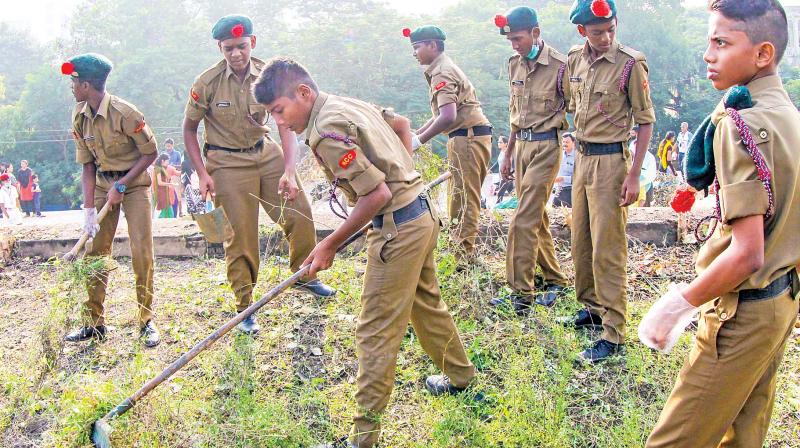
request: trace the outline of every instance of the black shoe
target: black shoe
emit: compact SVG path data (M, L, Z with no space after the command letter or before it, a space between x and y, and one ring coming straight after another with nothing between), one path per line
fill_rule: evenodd
M536 295L535 304L550 308L554 305L558 296L562 294L565 289L562 285L551 284L546 286L545 290L543 292Z
M587 363L592 364L604 361L617 354L624 354L625 350L624 344L615 344L602 339L595 343L592 347L585 350L581 353L579 355L580 360Z
M602 318L598 315L590 312L585 309L581 309L574 317L562 318L558 320L563 326L578 329L596 329L594 330L602 329Z
M141 329L139 338L143 339L145 347L151 348L157 346L160 342L160 334L157 328L154 323L150 320Z
M512 309L519 315L527 313L531 308L531 296L515 293L510 294L510 295L492 298L489 302L490 305L496 308L502 308L507 307L508 309Z
M64 338L65 342L73 343L86 341L92 339L105 340L106 334L106 327L101 325L96 327L85 326L71 332Z
M335 296L337 291L329 286L323 283L318 278L307 282L300 281L296 282L293 288L309 293L319 298L329 298Z
M312 448L358 448L350 442L348 437L342 437L332 442L316 445Z
M260 326L257 322L255 315L251 315L237 325L237 329L238 329L243 333L249 335L254 335L260 331Z
M456 395L464 392L467 388L460 388L453 385L448 377L444 375L432 375L426 378L425 385L426 389L434 396L447 395Z
M31 216L30 212L26 212L26 213L25 217L27 218L31 217Z

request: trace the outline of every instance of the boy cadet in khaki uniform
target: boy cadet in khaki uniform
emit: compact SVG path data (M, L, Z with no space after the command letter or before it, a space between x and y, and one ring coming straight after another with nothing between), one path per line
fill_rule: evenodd
M421 65L427 65L425 76L430 88L431 106L433 117L413 135L412 148L416 149L439 134L446 134L449 138L447 145L449 165L453 176L449 184L449 218L456 226L452 234L458 248L456 254L460 261L467 261L473 256L477 237L480 211L481 188L488 171L491 152L492 126L483 113L474 88L463 72L444 52L445 33L436 26L424 26L412 32L408 29L403 30L405 36L410 38L415 56Z
M152 319L154 260L150 205L150 177L146 170L157 157L157 144L150 127L135 106L105 91L105 84L112 67L111 61L101 55L89 53L72 57L60 67L63 74L71 77L73 94L77 103L72 115L73 134L76 144L76 161L83 165L81 180L84 198L84 232L94 239L87 256L110 256L121 207L125 209L136 288L140 334L146 346L152 347L160 343L160 335ZM95 338L104 339L106 335L104 302L108 280L108 272L100 272L88 281L88 299L84 305L84 326L68 334L64 339L68 342L78 342ZM112 207L99 225L97 213L108 202Z
M800 114L790 101L777 71L788 42L787 14L776 0L715 0L710 2L709 41L704 57L708 65L708 76L717 90L731 89L721 104L704 123L690 147L687 166L688 181L698 190L715 183L719 192L717 229L698 254L697 265L698 276L690 284L674 285L653 306L640 325L639 334L644 344L668 352L700 307L701 320L694 345L646 447L763 447L773 407L778 370L799 309L800 283L796 272L800 261L800 130Z
M569 128L565 116L567 96L563 88L569 85L566 70L567 57L542 41L536 12L530 7L515 7L504 15L495 16L495 23L500 29L500 34L506 36L517 54L510 58L508 67L511 96L510 109L511 134L504 159L501 163L501 173L506 180L515 177L519 205L509 227L506 267L507 279L513 291L510 297L496 297L489 302L495 306L509 302L518 313L530 308L534 289L534 278L537 262L541 267L545 282L545 292L536 295L536 303L548 307L553 306L557 296L568 283L557 261L546 205L560 164L561 154L560 144L561 130ZM511 174L511 153L514 153L516 172Z
M258 209L260 203L273 221L280 225L290 244L290 268L296 271L317 242L310 205L295 174L296 135L280 128L282 150L269 136L266 110L252 97L251 86L259 74L265 62L249 56L256 43L251 20L246 16L231 15L220 18L213 28L212 34L225 58L196 78L185 111L184 136L187 152L198 172L202 194L210 193L218 206L223 207L234 231L232 240L224 243L228 277L237 300L237 311L242 311L250 305L259 270ZM313 277L295 286L319 297L332 297L336 292ZM260 330L254 315L239 324L240 331L253 335ZM201 156L196 131L201 120L205 124L204 145L205 164Z
M640 170L651 135L656 114L650 97L647 65L643 54L620 44L615 38L617 24L615 0L577 0L573 5L569 18L587 40L586 45L573 47L568 56L568 70L572 100L569 107L573 114L579 146L575 161L572 194L572 255L575 265L575 287L578 301L586 307L567 323L577 328L602 326L603 332L600 340L580 354L580 359L592 363L606 359L624 348L627 304L626 291L627 242L626 237L627 207L638 199ZM633 161L627 149L627 140L633 123L639 124L640 129Z
M396 361L401 342L410 320L424 350L447 376L436 375L426 379L426 386L434 395L459 393L469 385L475 376L475 369L467 357L453 320L440 296L433 256L439 229L439 221L429 204L420 175L415 171L413 161L400 139L384 119L379 108L361 101L320 92L310 75L300 64L288 59L275 59L267 64L254 88L255 98L266 107L279 125L285 125L296 132L306 132L308 143L329 180L342 189L354 206L344 223L316 246L306 261L312 273L330 267L338 246L371 220L374 226L368 235L368 261L361 300L362 306L356 329L356 345L359 361L356 398L358 406L349 440L341 440L332 446L368 448L374 446L379 436L381 414L386 407L394 384Z

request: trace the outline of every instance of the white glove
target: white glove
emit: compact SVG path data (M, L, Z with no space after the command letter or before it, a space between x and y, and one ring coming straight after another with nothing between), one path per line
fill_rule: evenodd
M97 217L97 211L93 206L88 208L84 208L84 219L83 232L89 235L89 238L94 238L100 228Z
M422 146L422 142L420 140L418 135L414 133L412 133L412 143L411 141L412 147L412 151L416 151L418 148Z
M669 353L699 308L688 303L679 290L683 285L670 284L667 293L654 303L641 322L638 328L638 335L643 344L662 353Z

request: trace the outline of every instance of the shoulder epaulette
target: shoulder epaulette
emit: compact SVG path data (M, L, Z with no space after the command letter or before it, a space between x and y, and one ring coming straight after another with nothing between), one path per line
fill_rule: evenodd
M196 80L203 84L209 84L216 78L221 74L225 72L227 63L224 59L219 62L206 70L197 77Z
M637 61L642 61L646 60L644 53L629 47L620 44L619 49L620 51L633 58Z

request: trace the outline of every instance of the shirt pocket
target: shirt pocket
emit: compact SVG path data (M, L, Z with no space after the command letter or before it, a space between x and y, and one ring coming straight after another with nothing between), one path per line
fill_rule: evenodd
M592 102L597 109L606 119L615 123L621 123L627 120L630 110L625 103L627 97L625 93L620 91L616 82L608 83L596 83L592 91Z
M212 115L214 117L227 128L235 125L236 121L236 113L234 104L232 102L220 100L221 101L214 101L211 107Z
M534 93L531 99L530 110L534 111L538 115L546 115L558 110L561 105L559 100L556 97L555 92L551 91L540 91Z

